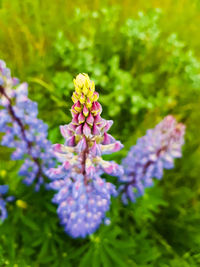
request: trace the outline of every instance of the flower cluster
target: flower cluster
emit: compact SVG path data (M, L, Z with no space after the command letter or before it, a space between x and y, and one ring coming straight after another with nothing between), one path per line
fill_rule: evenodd
M53 180L49 186L59 192L53 197L53 202L58 204L57 211L62 225L64 225L65 231L73 237L83 237L94 232L98 228L100 224L105 219L105 212L109 209L111 196L116 196L115 186L104 179L100 176L104 173L115 176L121 176L123 173L123 168L113 161L109 162L102 159L102 154L107 154L118 151L122 148L122 144L114 139L111 135L107 133L113 122L101 118L102 108L98 101L98 94L95 90L94 82L89 79L88 75L84 74L79 74L74 81L75 89L72 99L74 103L71 109L72 118L72 122L67 125L60 126L61 135L65 138L65 145L57 144L53 146L55 155L62 164L57 168L50 168L49 175Z
M24 163L20 169L19 174L24 177L24 182L29 185L36 181L36 190L38 190L43 182L48 169L54 166L54 161L50 142L47 138L47 125L41 120L37 118L38 111L37 104L28 98L28 87L27 83L19 84L17 79L11 77L10 70L6 66L4 61L0 60L0 131L4 133L1 143L1 145L16 149L15 150L10 157L14 160L24 159Z
M184 142L185 127L182 123L177 123L173 117L169 115L154 128L147 131L146 135L139 139L138 140L136 145L131 148L129 153L127 157L123 160L122 164L124 168L125 172L120 178L120 182L124 183L119 188L122 193L122 201L126 204L129 199L134 202L137 197L143 194L145 188L151 186L153 183L152 177L153 178L161 179L163 175L163 169L169 169L173 168L174 164L174 158L178 158L181 157L181 148Z
M7 214L6 203L14 200L14 197L11 196L4 198L4 196L8 191L8 185L0 185L0 222L2 222L7 218Z

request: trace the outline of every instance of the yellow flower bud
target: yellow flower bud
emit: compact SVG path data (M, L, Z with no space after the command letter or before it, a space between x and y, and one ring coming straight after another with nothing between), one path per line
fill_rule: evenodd
M92 102L94 102L98 100L99 96L97 92L94 92L93 96L92 97Z
M88 89L89 88L85 86L87 85L84 85L82 91L84 95L87 95Z
M75 85L75 90L78 95L81 95L82 91L82 89L80 87L76 86Z
M85 98L84 94L82 94L79 100L81 104L84 104L85 102Z
M95 86L94 81L91 81L90 91L91 90L93 93L95 90Z
M72 100L75 104L79 99L78 98L78 95L74 92L72 96Z
M80 104L86 104L84 105L88 108L91 108L93 102L98 100L98 93L95 92L95 85L93 81L91 81L88 75L84 73L80 74L79 74L75 77L77 78L73 80L75 87L75 91L73 94L72 99L75 105L79 100ZM79 112L80 111L75 108L75 110Z
M16 203L17 206L23 209L26 209L28 206L26 202L22 200L17 200Z
M87 97L91 98L93 96L93 92L89 89L87 95Z
M7 170L1 170L0 174L3 179L5 177L7 172L5 171Z
M87 98L86 105L87 108L91 108L92 104L92 103L89 98Z
M83 73L84 74L78 74L75 80L74 79L74 83L75 87L83 88L84 84L87 88L89 86L90 82L89 76L88 75Z

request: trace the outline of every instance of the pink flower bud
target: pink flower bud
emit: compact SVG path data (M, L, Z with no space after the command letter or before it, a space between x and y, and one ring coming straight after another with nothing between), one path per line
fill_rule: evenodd
M69 130L73 132L74 133L76 129L76 125L75 125L71 123L70 122L67 126Z
M74 149L68 147L60 144L54 144L52 148L55 153L59 153L64 154L70 153L74 151Z
M102 122L102 118L101 118L100 114L97 114L94 119L95 124L98 124Z
M94 115L101 114L102 110L102 108L100 104L96 101L97 102L93 102L91 111Z
M86 122L83 127L83 133L87 138L91 133L91 129Z
M94 121L94 118L91 113L90 113L86 121L88 124L92 126Z
M105 119L101 119L101 122L98 123L98 127L100 128L102 133L106 132L105 131L104 127L106 126L107 122Z
M79 153L85 150L87 146L86 140L84 136L83 136L77 145L77 152L79 152Z
M101 156L101 152L100 148L98 144L96 144L96 140L90 150L92 154L96 157L97 156Z
M108 120L106 123L105 128L104 126L104 131L107 132L110 128L112 126L113 122L112 120Z
M85 118L82 112L78 115L78 120L79 124L83 123L85 120Z
M96 101L95 104L96 102L96 107L98 111L99 114L101 114L102 110L101 104L100 103Z
M76 131L75 131L77 135L82 135L83 133L83 125L79 125L76 129Z
M72 122L72 124L77 125L79 124L78 118L79 114L78 113L73 117Z
M65 145L67 146L71 146L71 147L75 146L75 136L72 136L66 140Z
M106 145L100 145L102 153L105 154L107 154L119 151L122 147L123 149L123 144L122 146L121 142L117 141L114 143L113 143Z
M100 135L100 131L96 124L93 125L92 134L96 135Z
M79 112L75 110L75 104L74 104L71 109L70 111L71 111L72 116L73 116Z
M103 145L107 145L115 142L115 140L110 134L104 133L104 138L102 143Z
M98 111L98 109L96 105L96 102L93 102L92 106L91 111L94 115L97 115Z
M82 108L80 101L79 101L74 104L74 108L77 112L81 112Z
M86 106L85 105L84 103L83 112L83 114L86 118L88 116L89 112Z
M66 138L70 136L72 136L73 132L73 131L69 129L68 125L63 125L61 126L60 127L60 131L63 137Z

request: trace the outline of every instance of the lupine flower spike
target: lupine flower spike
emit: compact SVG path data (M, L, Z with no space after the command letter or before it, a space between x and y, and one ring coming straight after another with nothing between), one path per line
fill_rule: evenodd
M24 182L28 185L32 184L35 180L36 186L36 191L44 181L44 176L46 175L49 168L54 166L54 161L51 148L51 144L47 137L47 132L48 126L37 118L38 111L37 104L28 98L28 87L27 83L20 84L16 78L12 78L9 70L4 61L0 60L0 131L4 133L1 145L6 146L11 148L15 148L15 150L12 154L11 158L14 160L23 159L25 160L19 172L24 178Z
M2 222L6 219L8 214L7 215L7 211L6 206L7 202L10 202L14 200L14 197L13 196L5 197L5 196L7 193L9 188L8 185L0 185L0 222Z
M184 142L185 127L182 123L177 123L173 117L169 115L154 128L147 131L146 135L138 140L136 145L131 148L128 156L124 159L122 164L124 168L125 173L119 179L123 184L120 186L119 191L122 192L122 200L126 205L129 199L134 202L138 196L140 196L144 193L144 189L152 185L153 183L153 178L161 179L163 175L163 169L169 169L173 168L174 164L174 158L178 158L181 157L181 148Z
M101 118L102 107L97 100L99 96L95 89L94 82L90 80L88 74L79 74L74 81L75 89L72 98L74 103L71 109L72 121L67 125L60 126L61 135L65 138L65 145L57 144L53 146L54 151L57 158L61 163L60 167L50 169L49 174L53 180L49 186L59 192L53 197L53 202L58 204L57 211L62 225L64 225L65 231L73 237L83 237L94 232L99 226L102 221L108 221L105 217L105 212L109 209L111 196L116 196L115 186L100 177L104 172L110 175L117 176L121 176L124 170L113 161L109 162L102 159L102 154L107 154L118 151L123 147L121 143L115 140L111 135L107 133L114 121L112 121Z

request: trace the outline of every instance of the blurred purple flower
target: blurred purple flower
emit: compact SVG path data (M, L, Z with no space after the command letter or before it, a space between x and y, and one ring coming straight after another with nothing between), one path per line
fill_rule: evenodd
M3 222L7 217L8 216L6 207L6 203L9 202L13 201L14 199L14 197L10 196L9 197L5 197L5 196L7 193L9 188L8 185L0 185L0 222Z
M47 170L55 165L51 147L51 143L47 138L47 134L48 126L41 120L37 118L38 112L37 104L28 98L28 87L27 83L18 84L18 80L11 77L10 72L4 61L0 60L0 107L3 107L0 110L0 131L5 133L1 141L1 145L16 149L15 150L10 157L14 160L24 159L25 160L19 172L20 175L24 176L24 183L29 185L35 182L35 189L39 191L40 185L44 183L44 178L47 174Z
M122 200L126 205L129 199L134 202L137 197L143 195L145 188L151 186L153 183L153 178L161 179L163 175L163 169L170 169L174 167L174 158L181 158L181 148L184 142L185 127L182 123L177 123L173 116L169 115L154 128L147 131L146 135L138 139L137 144L131 148L129 153L127 157L123 160L122 164L124 168L125 173L120 177L119 181L123 183L118 190L122 193Z

